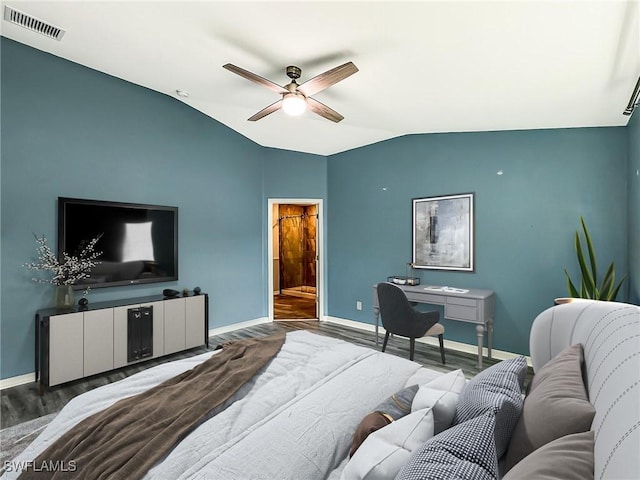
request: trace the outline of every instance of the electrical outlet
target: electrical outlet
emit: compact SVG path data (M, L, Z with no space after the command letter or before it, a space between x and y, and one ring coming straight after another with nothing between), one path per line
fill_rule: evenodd
M356 309L360 311L362 310L362 302L360 301L356 301Z

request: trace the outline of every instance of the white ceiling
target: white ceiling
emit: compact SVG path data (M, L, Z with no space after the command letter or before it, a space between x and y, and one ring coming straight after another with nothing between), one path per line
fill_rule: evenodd
M638 0L624 1L491 1L353 2L323 1L310 2L182 1L29 1L1 0L2 6L8 5L67 31L59 42L1 20L2 36L176 98L264 146L328 155L405 134L627 125L629 117L622 115L640 73L640 11ZM282 85L289 83L283 69L292 64L303 68L300 83L346 61L353 61L361 71L313 97L343 114L345 119L337 125L307 111L303 117L287 117L281 110L255 123L245 119L277 100L279 95L221 68L230 62ZM190 96L184 100L176 96L176 89L189 91Z

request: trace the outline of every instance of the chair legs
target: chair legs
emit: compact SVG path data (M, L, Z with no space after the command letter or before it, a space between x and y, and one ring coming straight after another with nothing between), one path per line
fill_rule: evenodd
M386 331L385 336L383 343L382 350L380 351L385 352L387 344L390 334L390 332L388 331Z
M446 364L444 347L443 334L439 334L438 337L439 341L441 358L443 365ZM410 338L410 347L409 358L412 362L414 360L415 348L415 338ZM385 334L381 352L385 352L388 341L390 336L390 332L388 330Z

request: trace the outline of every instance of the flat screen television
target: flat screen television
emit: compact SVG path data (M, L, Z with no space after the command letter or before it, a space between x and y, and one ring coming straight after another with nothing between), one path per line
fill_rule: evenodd
M72 255L78 252L81 245L102 234L94 249L102 253L98 259L100 263L92 269L88 278L79 281L73 288L82 289L88 286L92 288L171 281L178 280L178 207L79 199L58 197L58 256L64 251Z

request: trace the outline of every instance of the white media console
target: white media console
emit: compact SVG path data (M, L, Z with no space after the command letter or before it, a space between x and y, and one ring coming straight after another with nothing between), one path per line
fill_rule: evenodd
M135 363L204 345L208 346L208 294L168 298L160 296L150 296L90 304L84 308L78 306L63 310L55 309L41 309L36 314L36 360L36 380L39 380L41 393L48 387L126 366ZM140 311L140 307L152 307L144 310L152 323L144 330L148 333L149 341L143 358L132 359L129 349L132 337L139 334L129 317Z

